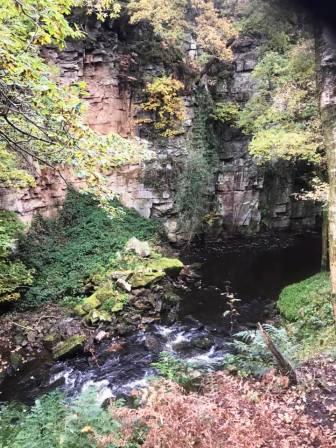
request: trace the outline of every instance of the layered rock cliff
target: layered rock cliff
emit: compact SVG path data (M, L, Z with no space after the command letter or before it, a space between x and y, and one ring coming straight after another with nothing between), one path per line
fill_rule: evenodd
M126 137L140 137L148 140L155 157L140 166L128 166L109 175L109 184L126 206L133 207L143 216L161 218L171 240L183 239L183 234L179 233L175 200L177 184L176 179L183 170L191 130L198 105L195 98L196 86L201 86L214 101L245 103L253 93L254 83L252 72L258 61L258 49L261 42L249 36L241 36L232 43L233 59L230 63L214 63L198 80L170 53L164 51L146 28L142 26L130 26L124 18L113 23L85 22L87 37L84 41L70 43L64 51L60 52L52 48L43 49L45 57L59 66L61 82L68 83L80 80L86 81L89 93L85 100L88 104L87 121L93 129L104 134L116 132ZM217 160L212 189L209 195L209 212L212 216L211 223L203 226L204 231L219 237L234 231L245 232L256 232L264 229L301 230L315 227L319 218L319 208L312 203L297 201L291 196L297 188L293 169L284 164L271 167L258 167L248 153L249 138L233 127L224 123L215 125ZM167 139L153 139L147 127L138 123L143 114L139 106L144 97L143 90L146 80L171 72L185 81L186 88L184 100L187 111L183 134L178 137ZM15 192L1 191L1 207L18 212L22 219L28 222L36 212L49 216L54 215L65 197L67 186L57 172L44 168L37 177L37 187ZM197 51L195 42L188 42L186 50L191 58ZM62 174L72 183L79 183L66 171ZM232 2L231 15L235 13L236 2Z

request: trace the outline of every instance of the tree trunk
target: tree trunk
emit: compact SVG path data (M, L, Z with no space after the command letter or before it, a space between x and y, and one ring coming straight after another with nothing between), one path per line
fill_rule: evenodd
M326 272L328 269L328 226L329 228L328 221L328 210L326 206L323 206L322 211L322 246L321 267L321 272Z
M319 27L316 38L317 48L317 67L319 98L322 123L322 129L327 157L329 181L330 188L328 213L329 223L329 256L334 316L336 320L336 214L336 35L335 31L324 24Z
M280 371L283 375L288 377L290 384L297 384L298 382L297 376L295 371L289 362L282 354L279 350L275 345L269 334L265 331L260 323L258 323L258 328L261 334L266 346L273 356L278 366Z

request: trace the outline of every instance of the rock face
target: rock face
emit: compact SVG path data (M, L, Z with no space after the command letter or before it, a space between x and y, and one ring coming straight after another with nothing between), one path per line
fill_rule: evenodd
M58 52L53 49L45 49L44 54L46 58L56 63L60 69L60 78L63 83L85 80L89 93L87 99L88 104L87 121L92 128L101 133L117 132L126 137L138 136L151 139L147 129L137 123L142 116L139 105L143 99L143 87L146 80L167 73L168 62L150 56L138 46L147 39L142 30L134 27L122 30L95 24L90 29L89 38L81 42L70 43L64 51ZM248 153L249 138L233 127L223 124L216 129L218 144L218 165L213 185L213 190L217 205L216 210L215 228L205 229L219 237L236 231L253 233L263 229L300 230L314 227L320 211L314 204L295 201L292 196L295 189L293 172L283 165L272 170L258 168ZM187 142L195 113L195 93L190 89L185 99L186 110L185 133L179 137L148 142L156 157L142 166L127 166L108 176L110 188L119 195L125 206L135 208L142 216L159 218L163 222L170 240L175 241L179 238L175 203L176 183L177 174L183 170L187 149ZM245 36L237 38L232 44L233 62L215 68L206 75L206 83L214 100L223 102L232 101L243 105L253 93L254 84L252 72L258 60L258 48L262 42ZM57 173L44 169L37 172L37 187L16 192L0 191L0 208L16 211L24 221L29 222L37 211L45 216L54 216L62 203L66 193L66 186ZM227 3L228 13L234 19L245 0L232 0ZM81 183L65 171L65 175L75 186ZM189 54L196 51L192 42Z

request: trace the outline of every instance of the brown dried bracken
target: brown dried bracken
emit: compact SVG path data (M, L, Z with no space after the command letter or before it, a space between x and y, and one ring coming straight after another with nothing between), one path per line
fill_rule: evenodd
M136 410L112 408L113 415L119 418L124 425L124 443L131 439L139 422L147 426L148 432L143 447L148 448L304 448L331 448L336 446L336 382L336 365L332 359L322 358L304 365L299 371L301 385L288 387L288 378L276 376L272 371L262 381L252 380L242 380L227 375L221 372L207 376L201 393L187 393L175 384L164 381L154 383L147 392L146 401L141 408ZM106 447L113 440L107 437L98 441L99 447Z

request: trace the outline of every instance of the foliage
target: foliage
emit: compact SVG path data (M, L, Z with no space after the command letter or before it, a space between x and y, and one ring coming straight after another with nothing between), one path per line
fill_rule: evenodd
M328 273L319 273L303 281L286 287L281 293L277 304L281 314L286 319L292 322L298 321L304 318L307 307L325 304L329 300L325 300L331 295L331 287Z
M33 285L27 294L25 303L32 305L49 300L59 300L67 296L83 296L85 285L90 277L94 274L103 273L114 263L118 264L120 253L128 239L134 236L140 239L153 239L156 234L156 223L142 218L134 211L122 208L114 201L114 205L118 211L114 216L110 216L97 202L91 195L70 191L66 199L64 206L57 219L51 220L36 218L26 237L21 241L20 248L21 257L28 265L35 268L36 274Z
M331 287L329 273L320 273L301 282L286 287L281 293L278 302L278 307L282 315L287 321L291 322L290 329L293 334L300 342L302 346L302 352L300 356L304 357L325 351L335 350L336 344L331 297Z
M20 262L12 260L12 251L15 245L15 241L23 231L24 227L19 221L15 214L11 212L0 212L0 304L14 301L20 298L20 294L19 289L32 284L32 271L28 270L24 264Z
M97 16L98 20L102 21L108 18L113 19L118 17L120 13L122 8L121 3L117 0L77 0L79 6L83 5L86 7L88 14L94 14Z
M319 416L323 417L323 426L316 425L316 416L306 412L306 407L302 405L302 388L286 388L286 380L270 374L263 381L250 379L242 380L219 372L210 376L204 383L201 391L188 393L176 384L165 381L154 383L144 395L143 406L133 409L121 408L116 410L116 416L126 423L135 422L124 427L124 439L132 437L135 425L141 422L147 426L147 435L142 447L183 448L189 447L208 448L238 447L245 448L258 448L265 447L284 448L289 440L292 448L320 446L333 447L333 428L328 429L333 407L330 403L330 394L319 387L315 386L314 395L307 392L310 410L321 410L321 394L324 394L323 409L327 412L320 412ZM333 385L334 368L326 380ZM102 444L102 448L108 448L107 444ZM324 374L320 369L322 379Z
M217 165L217 159L216 142L210 118L211 111L213 110L213 104L212 99L209 94L203 92L198 94L197 100L198 102L193 125L193 129L191 138L189 142L187 158L182 172L179 177L177 183L176 204L179 214L179 219L180 229L191 239L199 230L202 224L203 219L211 205L211 188Z
M254 94L240 113L238 125L246 133L252 135L252 140L249 147L251 154L262 162L283 159L287 160L304 159L313 162L319 162L321 158L322 141L320 120L316 95L315 64L315 54L313 42L302 32L292 44L288 35L288 43L284 46L268 48L264 51L263 56L255 68L253 74L256 84L256 89Z
M287 0L277 1L279 0L249 0L243 9L243 17L240 22L239 27L241 32L256 35L264 38L264 43L262 49L263 52L268 51L285 52L288 48L295 35L297 21L296 19L297 11L293 10L293 5Z
M112 418L110 413L101 407L96 398L96 391L88 389L71 403L67 402L60 392L52 393L36 401L31 409L19 407L13 405L5 406L0 409L0 444L2 448L58 448L62 447L71 448L94 448L98 446L96 439L110 433L114 433L116 444L110 444L108 448L117 448L120 437L120 424Z
M108 169L125 161L138 160L137 148L119 136L98 136L84 124L83 117L84 107L81 98L85 92L85 84L81 82L67 86L57 84L57 71L41 57L41 46L48 45L64 47L66 39L75 39L83 36L78 28L69 24L66 18L74 6L85 5L85 1L73 0L41 0L37 2L9 0L0 4L0 37L2 44L0 51L0 149L1 166L0 179L5 187L20 187L33 184L34 180L32 175L36 167L34 163L53 166L59 163L66 163L73 167L87 181L88 187L97 188L104 178L96 171ZM112 2L103 1L96 3L96 8L103 8Z
M231 22L226 18L222 17L213 0L166 0L162 1L152 0L131 0L128 6L131 13L131 22L136 23L143 21L149 22L152 26L155 33L169 44L182 46L192 35L197 42L199 47L208 54L225 60L230 59L232 55L231 51L228 47L227 42L237 34ZM193 20L189 19L193 16Z
M214 107L211 117L215 120L223 123L229 125L235 126L239 119L240 106L236 102L230 101L228 102L217 102Z
M168 42L174 43L183 39L187 24L186 19L188 0L130 0L128 7L131 14L131 23L137 23L143 21L148 21L152 26L155 34L163 38Z
M160 355L159 361L152 363L152 365L159 373L163 377L171 381L175 382L181 386L186 388L190 386L194 380L193 373L193 369L188 363L181 360L177 359L172 355L168 352L161 352Z
M172 137L181 133L181 126L185 116L185 109L183 100L179 95L184 87L181 82L169 76L165 76L156 78L146 87L147 101L140 107L145 111L153 112L155 115L154 129L163 137Z
M242 331L234 335L234 339L231 345L235 353L227 355L224 359L224 367L231 370L234 369L242 376L246 376L250 375L257 376L264 374L269 369L276 366L274 359L265 344L260 330L249 330ZM287 360L295 364L297 360L299 348L295 341L287 332L285 328L278 328L271 325L263 325L264 329L268 332L277 347Z

